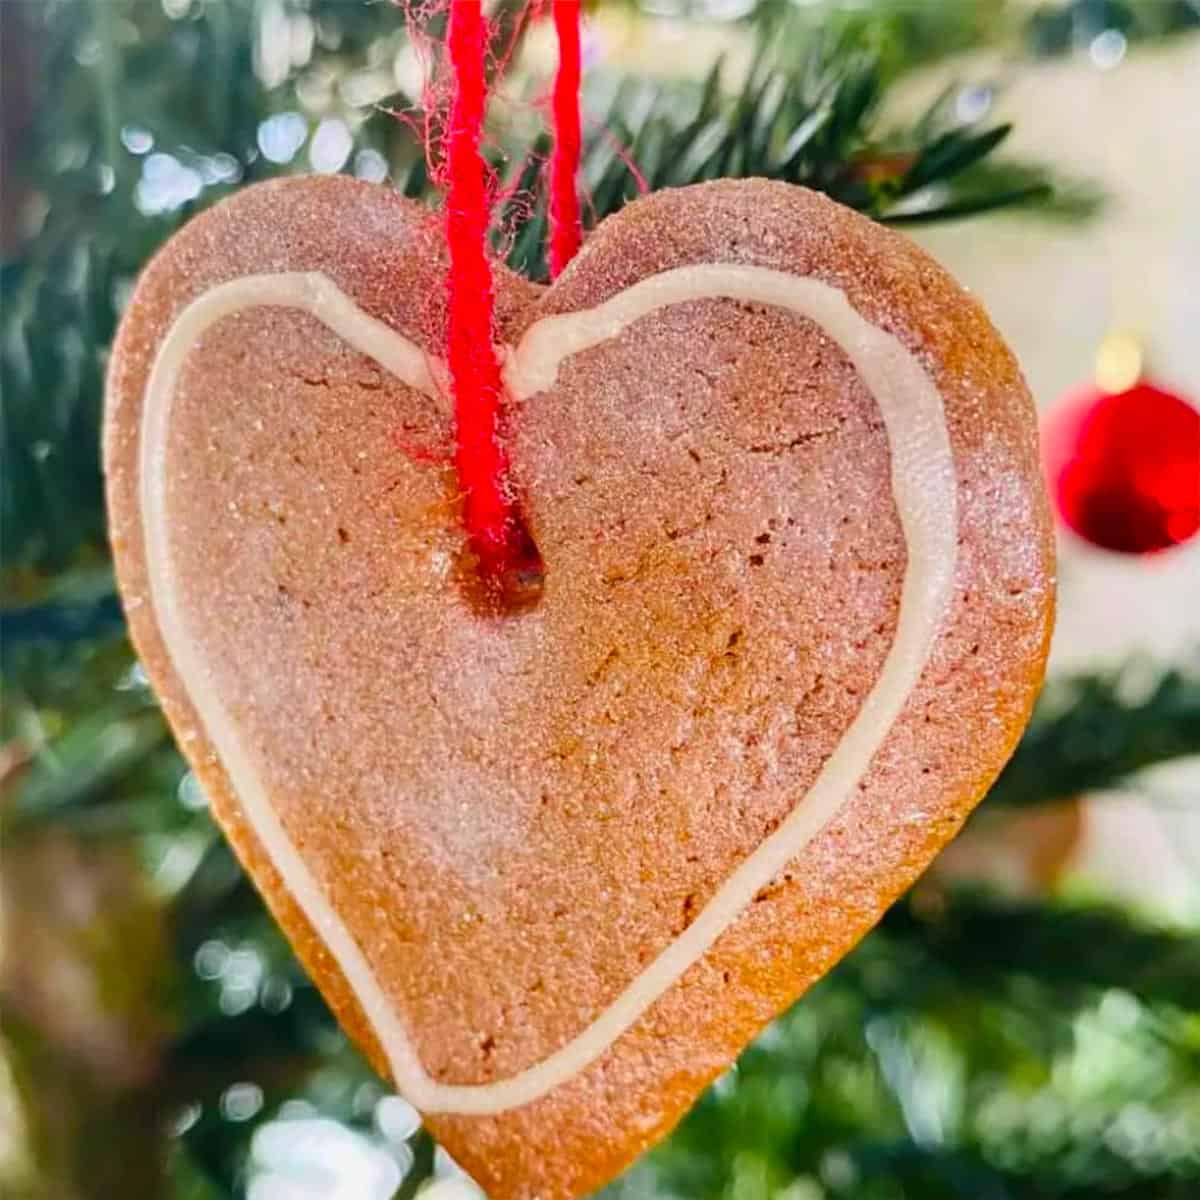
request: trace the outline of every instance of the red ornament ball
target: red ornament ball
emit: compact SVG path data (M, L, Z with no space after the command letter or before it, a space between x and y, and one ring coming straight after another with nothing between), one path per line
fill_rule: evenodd
M1184 399L1142 381L1127 390L1110 394L1090 386L1068 397L1050 413L1043 425L1043 455L1050 487L1063 523L1086 541L1110 551L1141 555L1169 548L1189 540L1200 527L1200 411Z

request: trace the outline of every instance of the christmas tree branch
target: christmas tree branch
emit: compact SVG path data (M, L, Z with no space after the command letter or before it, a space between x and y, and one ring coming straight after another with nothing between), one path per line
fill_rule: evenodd
M593 225L637 195L641 181L650 191L728 176L771 178L812 187L881 221L907 224L945 220L1023 205L1061 216L1085 217L1095 209L1099 196L1080 184L1056 189L1044 168L995 160L995 152L1012 130L1004 124L978 126L955 119L945 94L909 125L883 132L879 113L890 82L879 58L849 42L815 36L803 44L766 38L759 46L748 75L734 94L725 88L726 67L719 60L701 83L662 84L629 77L608 83L612 98L595 109L584 154L583 174ZM513 179L508 226L517 230L508 256L510 265L536 278L545 278L545 205L537 186L545 144L537 144Z
M1052 1160L1038 1164L1034 1171L1009 1169L997 1164L978 1149L931 1146L900 1140L891 1144L865 1143L847 1147L846 1154L859 1178L887 1179L910 1195L948 1200L1096 1200L1101 1193L1106 1200L1190 1200L1197 1179L1165 1171L1135 1172L1124 1161L1110 1164L1110 1172L1103 1176L1102 1194L1093 1179L1079 1180L1079 1163L1071 1163L1075 1170L1068 1172ZM841 1197L868 1200L875 1194L857 1184L854 1188L830 1190L831 1200Z
M1140 660L1120 669L1051 682L1019 747L991 791L987 805L1030 806L1120 785L1137 771L1156 764L1200 752L1200 666L1193 651L1193 663L1162 670Z
M1049 990L1057 1005L1072 1006L1103 990L1120 987L1148 1003L1190 1007L1200 995L1200 941L1188 934L1144 925L1119 908L1100 905L1073 906L1064 904L1006 899L990 893L957 890L933 895L924 891L893 907L880 927L884 942L904 954L905 968L897 974L898 997L956 991L967 985L989 994L1008 980L1026 978Z

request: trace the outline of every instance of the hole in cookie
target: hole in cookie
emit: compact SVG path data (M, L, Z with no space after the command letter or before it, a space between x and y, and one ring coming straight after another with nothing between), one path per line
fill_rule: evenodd
M469 605L480 615L493 618L517 615L536 607L544 591L545 571L543 560L531 535L519 516L515 516L508 532L507 544L502 547L478 547L469 543L459 556L456 573L458 582Z

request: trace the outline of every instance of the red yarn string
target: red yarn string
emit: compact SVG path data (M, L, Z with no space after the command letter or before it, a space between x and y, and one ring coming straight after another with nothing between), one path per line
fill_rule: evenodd
M448 187L446 210L450 265L448 277L448 363L454 394L456 429L455 463L464 499L464 523L484 581L501 581L536 564L536 552L519 516L509 486L509 462L499 438L503 385L494 343L494 284L487 244L492 205L489 172L479 149L487 92L485 73L487 27L480 0L451 0L447 48L455 77L446 140Z
M559 48L559 59L553 93L554 145L551 163L551 184L549 204L550 232L550 270L552 278L557 277L579 249L582 237L577 181L581 149L580 94L581 68L580 33L580 0L552 0L553 17Z

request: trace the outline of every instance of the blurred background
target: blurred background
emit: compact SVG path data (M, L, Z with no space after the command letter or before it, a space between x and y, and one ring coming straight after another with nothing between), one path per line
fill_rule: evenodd
M1062 524L1060 616L1047 691L1016 757L961 837L852 955L746 1052L669 1139L609 1190L613 1196L718 1200L1093 1200L1179 1200L1200 1196L1200 549L1200 100L1200 4L1195 0L600 0L586 6L585 175L591 223L646 188L752 173L803 182L911 233L982 297L1020 357L1043 413L1048 469ZM105 542L97 433L108 344L139 267L184 219L248 182L291 171L349 172L437 202L436 182L408 118L421 119L442 15L419 4L432 47L421 53L403 7L373 0L0 0L3 154L0 193L3 566L0 761L0 1194L18 1200L451 1200L479 1194L340 1035L214 828L201 790L175 750L124 634ZM527 273L544 276L545 94L555 59L551 32L528 4L496 0L490 153L506 191L496 248Z

